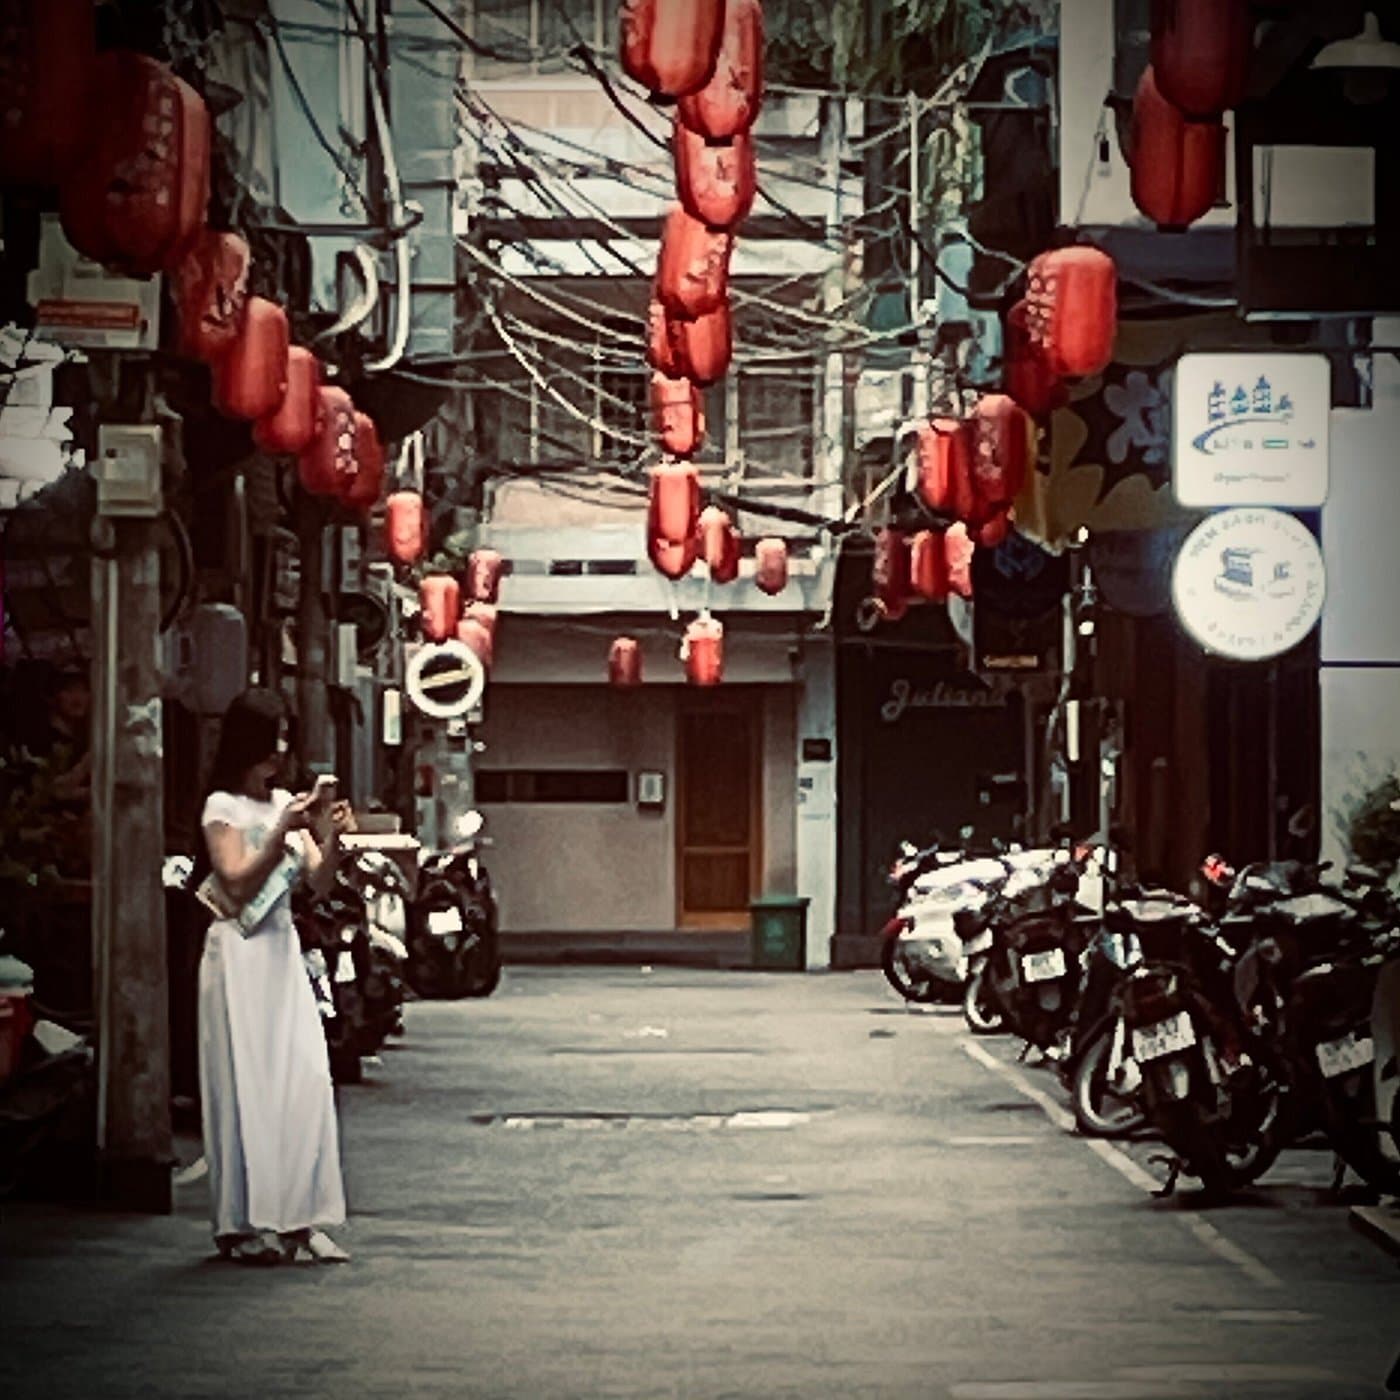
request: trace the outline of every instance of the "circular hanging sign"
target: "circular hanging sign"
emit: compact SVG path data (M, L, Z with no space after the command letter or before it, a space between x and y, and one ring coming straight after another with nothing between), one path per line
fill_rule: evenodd
M1234 660L1262 660L1284 653L1307 636L1319 620L1325 593L1325 566L1317 540L1299 519L1280 510L1237 508L1211 515L1195 528L1182 545L1173 570L1172 595L1176 613L1188 633L1207 650Z
M465 715L479 703L486 685L486 673L477 655L461 641L449 640L440 644L425 646L412 657L406 669L405 688L416 707L431 718L452 719Z

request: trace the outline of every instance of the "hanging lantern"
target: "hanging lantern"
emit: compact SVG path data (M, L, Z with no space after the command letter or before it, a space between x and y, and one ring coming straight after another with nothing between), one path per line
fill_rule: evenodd
M959 521L948 529L943 538L949 591L965 599L972 598L972 561L976 546L965 524Z
M957 419L937 418L919 425L916 446L917 487L919 496L929 509L938 513L960 515L971 509L973 502L971 479L970 445L967 424Z
M910 540L910 584L912 592L919 597L929 601L942 601L947 598L948 584L943 534L932 530L920 530Z
M731 311L727 295L716 310L693 320L668 318L684 377L701 388L711 385L721 380L729 368L733 351Z
M440 643L455 635L460 615L460 588L456 579L449 575L435 574L425 576L420 583L421 626L423 635L431 641Z
M655 370L671 379L688 378L686 362L683 358L679 332L683 322L668 315L660 301L653 297L649 305L647 362Z
M717 310L727 297L728 271L733 241L729 233L711 229L677 204L670 211L663 226L656 284L656 295L666 310L675 317L693 320Z
M1034 424L1028 413L1012 398L1003 394L988 394L979 399L970 417L972 481L980 515L1010 504L1021 491L1034 450Z
M1030 263L1028 282L1028 323L1032 339L1042 352L1051 371L1061 377L1081 377L1101 373L1111 361L1117 326L1117 272L1113 259L1096 248L1077 246L1044 252Z
M415 563L422 555L425 547L425 515L422 495L417 490L400 490L389 494L386 504L386 548L391 558L402 565Z
M1044 355L1032 339L1029 328L1030 303L1023 299L1014 304L1007 314L1003 371L1003 390L1014 399L1035 419L1043 419L1068 399L1065 388L1048 364Z
M253 438L259 449L272 454L299 454L311 445L318 431L320 408L320 362L312 352L302 347L291 347L288 352L285 390L281 403L273 413L257 420L253 428Z
M621 57L625 72L656 96L678 98L703 88L714 71L724 29L725 0L623 0L621 15Z
M475 602L494 605L498 602L500 583L504 573L504 559L498 551L491 549L478 549L469 556L466 577L466 592L469 599Z
M659 373L652 373L652 401L656 431L664 451L671 456L689 458L703 442L705 427L703 404L698 388L687 379L671 379Z
M1162 95L1149 65L1140 81L1133 104L1131 150L1131 191L1134 202L1143 214L1164 229L1184 229L1209 211L1220 196L1224 184L1226 129L1220 121L1192 121Z
M775 596L783 592L788 583L789 569L788 548L785 540L771 537L759 541L755 549L756 565L754 580L757 587L767 595Z
M700 492L698 468L689 463L662 464L650 469L648 533L651 537L667 543L678 543L692 539L697 535L700 513Z
M247 242L235 233L203 229L195 236L174 272L173 293L179 321L179 353L207 362L213 362L232 347L242 329L246 310L250 252Z
M366 413L355 411L354 472L343 484L341 499L345 505L363 512L370 511L379 499L385 476L385 454L375 423Z
M721 507L709 506L701 513L698 525L702 553L714 582L724 584L732 582L738 577L741 551L739 536L728 514Z
M975 545L989 549L995 548L1007 538L1011 524L1009 512L1003 509L999 511L977 527L974 535Z
M638 641L630 637L618 637L612 642L609 653L608 674L609 685L620 688L633 688L642 685L642 654Z
M1161 94L1170 103L1191 118L1214 119L1239 105L1246 89L1253 37L1249 0L1153 0L1151 62Z
M288 389L289 329L286 313L275 303L260 297L251 297L247 304L242 332L214 367L214 395L216 407L226 417L253 421L274 414L282 404Z
M343 484L355 471L355 407L349 393L336 386L321 386L317 392L316 434L298 460L299 479L304 490L311 494L326 496L342 494Z
M94 122L82 156L63 181L60 193L60 218L65 235L79 254L140 278L174 268L205 221L210 191L210 117L202 98L164 65L142 54L118 50L101 53L92 68L93 92L100 94L100 119Z
M891 526L875 531L875 552L872 567L872 581L875 597L892 614L902 614L911 591L911 560L909 538L901 531Z
M0 184L52 184L62 180L78 159L87 135L88 104L93 88L96 41L93 0L3 0L0 9Z
M720 684L723 674L723 645L724 629L722 623L710 616L703 616L688 624L681 651L689 683L699 686L714 686Z
M476 655L486 670L491 669L494 659L494 631L479 618L472 616L463 616L457 625L456 637Z
M750 131L762 105L763 87L764 29L760 0L727 0L720 48L712 76L702 89L679 100L678 120L711 142L723 142Z
M699 538L693 535L682 541L670 541L657 536L648 536L648 556L659 572L674 581L683 578L690 573L699 557L700 547Z
M757 181L753 143L747 135L740 135L724 145L708 144L704 137L678 122L673 127L673 147L678 197L684 210L712 230L732 230L750 213L756 193Z

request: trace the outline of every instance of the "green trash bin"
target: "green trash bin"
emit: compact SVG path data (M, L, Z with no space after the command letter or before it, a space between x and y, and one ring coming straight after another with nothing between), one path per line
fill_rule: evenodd
M755 969L804 971L806 966L806 911L810 900L795 896L767 895L751 900L751 963Z

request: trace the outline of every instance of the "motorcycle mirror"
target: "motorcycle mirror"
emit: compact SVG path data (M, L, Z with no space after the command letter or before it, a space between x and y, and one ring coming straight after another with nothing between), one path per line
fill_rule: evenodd
M964 825L960 830L959 834L962 841L967 842L971 841L975 833L975 827L971 825Z

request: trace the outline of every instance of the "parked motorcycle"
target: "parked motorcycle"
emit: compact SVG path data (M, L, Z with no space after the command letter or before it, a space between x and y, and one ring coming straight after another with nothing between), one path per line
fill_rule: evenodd
M488 997L497 987L502 973L497 908L488 873L481 861L479 851L486 842L480 835L483 823L480 813L470 812L462 819L458 843L448 850L424 855L420 863L418 890L408 912L407 944L408 950L407 977L415 993L426 998Z

